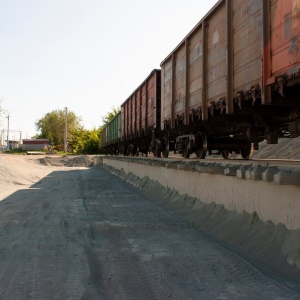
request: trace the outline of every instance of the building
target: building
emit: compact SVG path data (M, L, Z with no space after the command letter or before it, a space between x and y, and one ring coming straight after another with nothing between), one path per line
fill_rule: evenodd
M68 142L67 145L67 149L65 150L69 153L73 153L73 144ZM64 151L64 145L58 145L57 144L56 149L61 152Z
M52 141L48 139L23 139L23 144L22 149L28 151L39 150L47 150L52 145Z
M8 146L9 150L11 150L19 148L19 141L17 140L9 140Z

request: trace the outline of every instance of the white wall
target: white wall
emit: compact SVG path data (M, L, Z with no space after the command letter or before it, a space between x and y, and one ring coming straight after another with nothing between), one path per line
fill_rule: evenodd
M145 158L145 163L136 163L129 159L116 159L108 157L103 157L103 163L114 168L119 170L123 169L127 173L132 173L141 178L147 176L152 180L156 180L162 185L171 189L175 189L181 194L186 194L199 199L203 202L208 204L212 202L223 205L226 209L240 213L244 211L251 213L256 212L261 220L265 222L269 220L276 224L282 223L290 230L300 229L300 185L286 184L276 184L276 182L268 182L261 180L252 180L249 175L247 179L243 179L236 176L227 176L220 174L211 174L209 167L207 168L207 172L194 171L185 169L171 168L164 166L157 166L151 165ZM102 158L97 162L102 164ZM297 172L296 176L300 176Z

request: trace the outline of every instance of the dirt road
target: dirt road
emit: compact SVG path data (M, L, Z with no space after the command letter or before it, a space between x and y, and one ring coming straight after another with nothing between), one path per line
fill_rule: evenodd
M37 159L20 158L14 159L0 154L0 171L7 174L1 178L0 225L0 299L243 299L299 299L300 294L263 274L241 258L218 245L193 228L189 223L145 198L135 189L100 167L59 167L40 165Z

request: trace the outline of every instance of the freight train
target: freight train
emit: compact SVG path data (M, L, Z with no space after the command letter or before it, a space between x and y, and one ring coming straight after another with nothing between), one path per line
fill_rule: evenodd
M121 105L121 112L101 131L101 145L105 153L111 154L135 155L152 153L157 157L168 157L170 150L180 153L187 158L193 153L202 160L209 153L218 153L226 159L233 153L239 153L243 159L248 159L252 149L258 150L260 142L266 140L268 144L277 144L279 138L292 138L300 136L300 0L220 0L161 63L161 69L155 69Z

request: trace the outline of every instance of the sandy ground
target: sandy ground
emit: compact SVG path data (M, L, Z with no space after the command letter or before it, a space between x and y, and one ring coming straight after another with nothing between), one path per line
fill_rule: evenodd
M1 199L14 192L20 189L22 189L35 183L57 169L57 167L62 167L66 170L70 167L87 167L93 165L93 158L86 156L73 157L63 156L65 157L57 156L26 155L14 155L0 154L0 195Z
M74 157L52 157L0 155L0 299L300 299L300 289L298 283L298 270L286 268L285 262L280 254L283 231L269 224L274 233L269 242L255 216L243 216L244 223L215 206L199 207L197 211L188 209L186 205L192 205L193 199L185 199L173 192L161 190L159 186L133 177L125 179L145 188L138 190L101 167L92 167L92 158L86 156ZM248 250L260 252L258 256L252 258L247 256ZM231 244L218 244L222 234ZM278 266L270 271L268 261ZM282 274L281 270L290 271L290 275ZM248 224L256 225L250 231ZM236 241L241 244L238 248Z
M264 142L260 143L259 148L260 146L259 150L253 152L253 158L262 159L291 159L300 160L300 137L296 137L298 138L283 139L279 139L278 144L272 145L268 145Z

